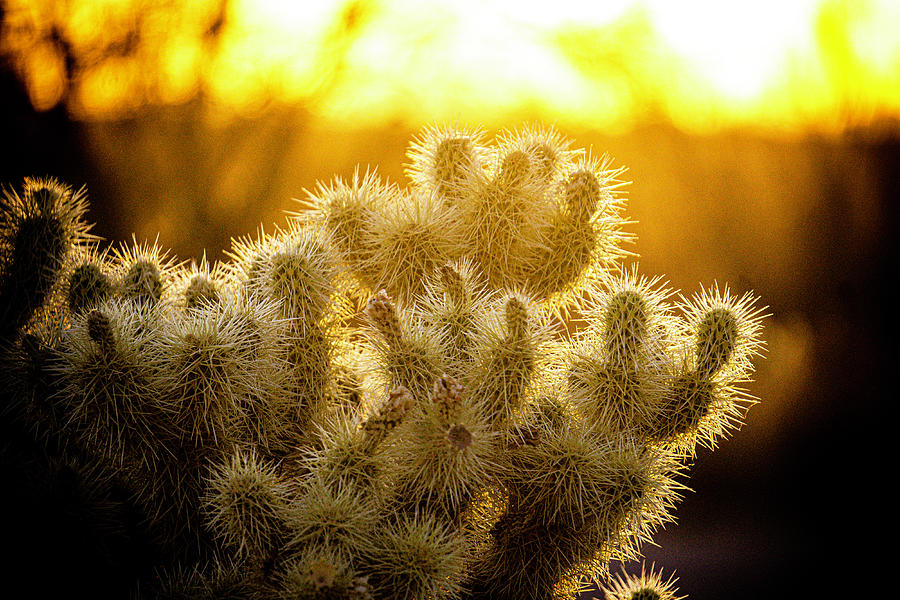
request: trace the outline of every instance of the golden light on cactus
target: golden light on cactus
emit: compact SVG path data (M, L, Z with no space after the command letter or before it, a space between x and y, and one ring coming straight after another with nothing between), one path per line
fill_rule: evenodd
M714 375L727 365L732 370L727 375L738 380L743 377L745 369L751 366L753 358L764 350L764 344L760 338L763 320L767 317L767 307L759 307L757 298L751 293L746 293L739 297L732 294L726 285L721 291L717 283L712 287L706 288L689 300L685 299L681 303L687 316L687 326L694 337L696 344L694 351L695 363L698 370Z
M292 319L298 328L305 331L308 326L320 323L328 316L329 310L337 306L332 297L337 293L335 285L337 266L327 231L320 228L301 226L292 222L290 229L263 237L257 243L255 249L248 253L238 245L237 253L241 260L247 262L246 287L251 294L271 299L281 306L284 318Z
M413 309L431 336L438 340L451 372L463 372L474 358L476 335L479 316L487 312L493 296L483 281L479 281L472 260L464 260L444 265L425 282L424 293L418 297Z
M450 522L455 521L485 482L494 476L499 467L494 461L499 443L500 437L472 400L465 398L465 393L461 386L446 376L437 380L428 405L411 417L399 430L397 441L388 452L396 472L397 501L402 510L417 512L431 512Z
M758 300L751 292L736 298L727 288L720 290L718 284L704 289L689 300L682 298L680 305L686 319L679 324L683 329L680 351L676 355L675 374L666 383L668 389L657 395L656 406L648 431L653 440L669 444L674 451L695 455L697 446L715 448L717 442L742 424L747 409L757 401L740 386L747 381L746 367L752 365L752 359L762 353L764 345L760 338L766 308L757 306Z
M298 221L308 220L322 225L330 232L336 248L344 262L353 266L353 270L363 291L376 289L380 275L375 264L374 227L379 222L378 215L385 207L393 202L399 193L397 186L383 181L375 170L367 170L361 175L358 166L350 180L337 177L328 184L318 182L314 191L307 191L307 198L302 203L302 210L296 214Z
M462 220L454 208L446 206L440 196L413 190L398 194L372 226L371 234L363 243L373 249L369 264L363 265L362 271L371 273L378 289L383 288L401 303L409 304L415 295L421 293L424 279L435 270L450 261L459 258L464 232L460 225Z
M511 149L498 145L492 148L493 156L487 170L476 172L467 186L466 194L467 202L461 206L462 216L470 225L469 234L474 242L470 251L490 285L496 288L522 286L530 272L528 260L542 244L541 234L550 222L553 205L548 193L548 182L542 179L534 155L519 149Z
M381 290L370 299L366 307L366 315L372 325L368 331L373 349L381 364L383 373L388 378L384 381L385 389L393 390L398 386L408 390L411 394L414 402L421 402L428 397L434 380L444 371L443 362L438 341L429 335L426 329L417 321L407 318L401 320L396 307L385 292Z
M476 335L474 363L471 368L469 393L476 401L495 427L502 428L514 414L518 412L524 402L544 345L548 338L548 331L541 324L522 297L511 292L494 303L492 313L481 321Z
M565 161L563 155L555 164L560 176L549 180L559 186L552 216L541 236L542 244L534 249L529 259L528 270L530 274L525 284L535 295L548 298L553 309L564 312L574 299L573 295L615 262L631 254L625 247L634 237L622 227L630 223L622 215L624 202L620 188L627 183L619 179L625 167L611 167L612 159L607 156L598 159L586 155L572 161Z
M761 350L762 313L755 296L713 286L673 307L661 282L623 264L608 235L626 225L607 172L551 128L533 126L504 132L494 143L440 153L443 142L460 138L457 128L430 128L410 153L421 163L408 190L365 177L318 187L310 210L289 217L289 226L234 241L226 264L179 263L153 244L122 245L110 258L114 294L91 308L45 297L60 313L0 356L14 374L8 405L24 435L38 435L30 448L51 454L74 446L116 473L140 535L160 545L134 573L160 568L172 576L152 585L218 589L274 598L395 598L474 600L570 598L587 582L605 576L610 560L633 560L673 514L682 487L676 480L699 446L711 447L741 424L750 397L741 390ZM543 247L554 210L587 227L596 249L579 256L561 252L558 261L571 311L560 310L559 289L532 293L538 265L529 252ZM16 234L24 229L14 210L1 223L3 276L8 282L17 257L41 240ZM384 285L354 310L343 284L350 279ZM31 200L51 215L68 205L66 194L36 194ZM0 325L20 339L25 327L14 309ZM67 256L79 236L61 237L53 256ZM44 265L48 281L70 268L60 259ZM103 272L103 255L93 248L81 262ZM43 308L26 293L19 298L29 311ZM368 204L364 197L387 190L391 197ZM486 156L483 168L468 150Z
M532 169L539 180L548 183L554 180L559 171L575 159L583 151L570 149L572 141L563 136L553 128L540 124L529 124L521 128L502 132L498 136L498 144L503 154L516 150L524 152L530 157ZM594 213L593 209L588 212Z

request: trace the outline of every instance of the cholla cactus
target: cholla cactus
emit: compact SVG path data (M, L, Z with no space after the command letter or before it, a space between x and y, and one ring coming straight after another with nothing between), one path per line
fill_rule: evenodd
M427 129L410 147L409 187L382 181L375 171L319 185L283 229L235 240L227 262L179 264L157 245L132 243L109 252L84 233L84 196L52 180L26 180L22 192L5 191L0 226L4 405L12 432L3 464L33 456L28 465L71 464L99 510L111 504L130 517L113 539L130 545L134 591L165 598L232 594L254 598L473 599L571 598L586 582L607 580L610 597L674 597L673 586L656 575L609 579L609 561L639 559L642 546L671 518L683 488L675 480L700 445L711 447L737 427L752 399L742 388L760 351L762 310L753 296L715 285L686 300L629 266L619 168L586 155L552 128L530 127L502 133L492 146L483 131L447 127ZM112 534L104 530L66 543L105 546ZM58 469L39 469L51 481ZM114 560L93 548L87 555Z
M675 584L678 580L671 574L667 580L663 580L661 571L656 571L651 567L649 573L646 569L646 565L642 564L640 575L623 572L614 576L604 588L606 600L683 600L684 596L678 596Z

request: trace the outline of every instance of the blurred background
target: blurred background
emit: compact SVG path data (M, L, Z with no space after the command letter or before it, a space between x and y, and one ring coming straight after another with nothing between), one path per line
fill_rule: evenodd
M341 0L300 2L269 0L0 0L0 183L17 186L26 175L52 175L89 192L94 231L113 243L156 238L179 259L222 258L232 238L279 223L314 184L368 165L401 184L408 139L427 125L454 121L494 132L528 122L551 123L581 146L628 167L628 209L644 274L662 274L686 295L715 280L760 295L772 314L764 333L769 352L748 389L763 401L750 410L745 426L715 452L702 451L690 472L690 488L670 525L645 549L648 562L677 575L680 592L694 599L806 597L821 589L858 589L860 577L883 581L886 560L872 544L892 503L883 487L891 471L877 473L888 406L888 360L896 358L892 293L900 149L900 2L888 0L614 1Z

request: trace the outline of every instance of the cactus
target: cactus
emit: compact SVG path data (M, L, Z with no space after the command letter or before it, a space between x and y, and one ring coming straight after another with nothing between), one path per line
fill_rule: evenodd
M20 480L43 477L45 488L62 485L59 464L87 495L60 495L60 509L110 515L98 531L53 541L103 568L128 562L119 591L143 597L434 599L571 598L589 582L604 582L611 598L676 598L674 582L654 573L612 577L609 562L640 559L642 545L673 517L688 465L700 445L712 448L738 426L754 399L743 389L761 352L764 311L752 294L737 295L717 284L685 299L630 264L620 174L608 158L593 159L552 128L531 126L501 133L491 146L484 131L453 127L429 128L410 144L407 188L384 181L373 171L318 185L282 229L236 239L224 262L179 263L154 241L103 250L84 225L85 196L51 179L27 179L21 191L5 190L0 215L0 279L4 430L3 469Z
M667 580L663 580L661 571L655 571L653 567L648 571L643 564L640 575L624 573L616 574L604 588L606 600L683 600L684 596L678 596L675 584L678 580L671 574Z

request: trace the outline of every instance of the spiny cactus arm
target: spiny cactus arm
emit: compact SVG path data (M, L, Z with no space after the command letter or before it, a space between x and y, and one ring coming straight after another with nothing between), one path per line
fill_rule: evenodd
M500 472L504 488L509 491L506 508L491 529L491 541L473 573L472 586L492 598L528 598L563 597L574 593L585 579L597 580L605 573L611 559L632 559L639 555L640 544L648 540L658 527L671 519L671 511L679 497L679 487L672 478L679 466L671 457L648 449L626 436L600 438L579 419L572 419L563 403L548 398L538 403L520 428L530 432L529 436L513 435Z
M370 575L370 581L377 592L383 593L384 597L413 599L417 600L458 598L461 593L463 580L467 565L467 541L464 533L432 515L422 514L413 516L399 515L389 520L377 530L370 547L361 548L358 560L359 570Z
M406 167L406 173L414 185L428 195L435 195L443 199L448 206L455 206L463 201L470 181L483 170L488 157L489 150L485 145L485 131L455 125L453 126L432 126L427 128L413 140L407 152L410 162Z
M648 435L666 391L666 385L671 374L677 346L682 341L668 301L671 292L661 286L660 278L648 279L639 275L635 267L622 273L605 275L594 282L581 309L589 325L576 334L575 339L565 344L560 362L565 365L566 389L570 402L598 431L616 435L627 434L643 440Z
M258 564L271 561L284 545L290 519L289 507L294 494L289 483L279 478L274 467L261 461L255 452L238 450L224 461L211 467L205 479L205 492L202 499L202 509L206 524L223 546L236 552L238 557L249 557Z
M197 308L204 304L218 302L224 297L226 277L222 263L217 263L211 266L204 251L200 261L192 260L186 268L179 269L173 281L173 289L175 290L176 302L180 307L186 310Z
M496 484L498 466L495 462L501 438L472 400L466 396L463 387L447 375L435 381L434 389L427 405L401 426L393 444L386 451L392 465L388 476L394 491L392 501L396 512L411 514L433 514L437 518L458 526L470 502L484 486Z
M561 134L554 128L540 124L527 124L521 128L509 129L499 132L497 144L500 153L505 155L512 151L522 151L529 155L532 164L531 168L537 179L545 185L549 186L556 182L561 173L565 171L573 161L582 156L583 150L571 149L572 141Z
M546 299L552 309L566 311L570 304L579 302L578 292L622 258L630 254L623 246L634 238L622 229L628 223L622 215L623 203L620 188L626 184L618 179L625 169L611 167L611 159L605 156L601 159L583 158L565 165L566 169L553 184L556 188L551 192L554 203L552 216L546 227L541 230L542 244L536 247L528 258L524 286L538 298Z
M367 169L361 177L358 166L349 181L337 176L330 184L318 183L314 191L305 190L308 197L302 201L301 209L292 216L299 222L311 222L320 224L329 231L341 263L346 266L355 285L351 285L350 294L358 296L369 294L376 290L380 277L376 255L376 249L370 242L376 238L374 228L383 219L382 215L387 207L394 203L401 192L396 184L384 182L374 169Z
M27 324L38 309L45 303L55 284L68 254L72 248L90 239L84 217L87 207L84 190L75 191L53 179L26 178L20 193L6 187L0 195L0 340L10 341Z
M296 500L291 506L289 528L293 534L286 547L293 552L312 546L330 548L347 557L355 556L360 549L370 544L379 519L383 516L383 494L369 482L356 477L349 473L340 474L336 477L327 477L322 473L313 471L303 481Z
M179 441L204 452L210 448L226 448L235 441L235 426L245 418L245 398L254 388L257 380L244 364L247 348L242 331L232 328L230 316L215 305L206 305L200 309L181 314L174 314L163 322L161 334L154 340L154 350L158 359L157 381L174 413L176 436Z
M552 219L553 206L549 191L533 168L532 156L522 149L510 149L503 155L501 149L496 149L493 169L477 174L465 195L461 210L466 229L466 238L469 242L468 254L472 256L490 285L496 289L524 287L529 267L527 260L538 248L544 247L541 232Z
M164 454L168 453L163 440L170 439L174 414L165 401L165 388L158 385L155 371L159 363L150 342L157 331L145 328L145 316L141 308L121 299L108 299L89 312L74 317L65 341L57 347L58 360L52 365L59 383L58 395L62 404L68 407L67 424L72 438L85 448L120 468L148 469Z
M443 357L437 340L418 322L411 319L401 319L401 314L392 300L385 291L381 290L369 299L365 310L368 326L369 341L376 353L379 370L388 376L388 387L402 386L407 388L417 402L423 402L427 399L434 381L444 372Z
M151 244L145 241L140 243L133 236L131 244L120 244L113 250L113 260L115 268L116 295L141 306L148 310L152 310L162 303L167 305L171 299L169 295L174 274L179 266L174 258L170 256L169 251L160 247L157 239Z
M343 600L374 600L374 590L367 575L361 575L346 555L322 545L310 545L289 561L285 567L279 570L275 577L275 581L268 587L266 596L275 600L318 600L324 598L339 598Z
M301 210L292 214L297 220L310 220L321 223L330 231L338 249L344 254L343 258L350 259L350 254L366 250L361 247L375 219L375 213L391 202L398 191L396 185L383 181L375 169L367 169L362 175L358 165L349 181L337 175L330 183L317 182L315 190L304 190L307 197L301 201Z
M66 263L63 276L64 282L66 306L72 315L81 314L97 307L100 303L113 294L113 281L111 275L112 267L108 248L100 249L95 243L78 247L71 258Z
M516 293L508 293L497 303L494 315L484 321L477 334L476 346L477 357L471 369L469 393L496 429L502 429L512 415L520 409L525 399L526 392L535 375L541 350L548 337L548 330L531 311L527 297Z
M263 238L258 242L262 247L255 252L256 262L252 264L253 273L245 280L250 293L273 299L281 305L284 317L293 320L297 329L302 331L304 327L322 323L336 309L335 298L337 291L335 283L338 273L337 257L332 250L333 243L324 229L319 227L301 227L298 222L292 220L288 229Z
M472 260L464 259L443 265L426 280L423 293L409 311L424 325L429 335L438 341L449 372L458 374L468 372L474 359L478 325L490 311L491 303L495 300L494 295L478 277Z
M285 392L290 399L290 415L296 422L298 431L309 431L311 423L319 419L330 392L336 344L341 334L342 323L347 317L348 306L342 296L338 281L341 276L341 269L328 231L314 223L305 224L299 220L292 220L289 228L267 235L261 229L256 239L233 240L231 273L241 294L246 294L247 301L275 302L290 327L287 337L286 358L291 372Z
M445 206L439 196L408 189L397 194L393 202L385 206L372 226L370 236L362 241L363 246L371 249L371 256L368 263L362 265L362 273L369 273L379 289L383 288L402 305L410 305L416 296L422 292L425 279L444 264L460 258L466 247L464 227L458 209Z
M250 295L241 290L224 296L215 304L204 303L189 311L193 312L217 314L223 328L234 333L241 368L241 409L237 414L238 420L231 424L237 440L256 448L261 457L278 462L293 451L303 437L296 418L300 409L293 394L291 380L294 368L288 359L293 337L289 320L282 318L280 306L273 300Z
M763 351L764 345L760 337L766 309L758 307L758 299L750 292L739 297L731 294L727 287L721 290L716 285L702 291L690 300L682 299L681 306L685 316L683 337L686 341L680 369L672 379L654 422L652 438L663 441L682 453L693 456L698 445L714 448L717 441L742 424L747 407L754 402L738 385L750 379L753 369L752 359Z

